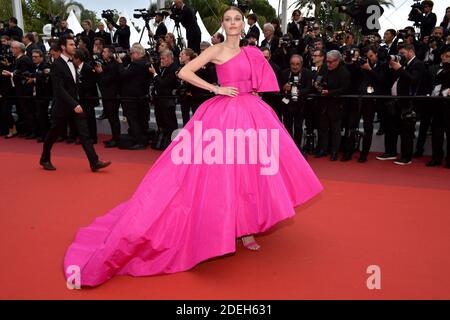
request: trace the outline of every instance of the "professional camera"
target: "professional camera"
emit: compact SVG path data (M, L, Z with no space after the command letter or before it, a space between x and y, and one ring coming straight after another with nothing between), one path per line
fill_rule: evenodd
M107 10L103 10L101 16L103 18L109 21L113 21L114 19L114 11L109 9Z
M146 56L149 62L149 66L152 65L156 66L160 64L160 59L159 55L157 51L151 48L150 49L146 49Z
M280 46L284 48L288 48L295 47L299 45L299 40L297 39L292 39L288 36L284 36L280 38L279 42Z
M94 62L94 64L98 64L102 65L102 66L106 64L105 60L103 60L102 56L99 54L94 54L92 57L92 58Z
M322 75L318 75L315 82L316 82L317 89L320 94L323 90L326 90L328 86L327 81Z
M419 18L423 14L419 12L415 9L419 9L422 13L424 9L424 6L421 0L413 0L415 3L410 7L412 8L408 16L408 20L411 21L416 22L416 24L420 24Z
M400 63L401 65L405 65L406 63L406 58L404 56L400 55L388 55L387 58L387 62L394 61Z
M148 21L154 17L156 16L156 12L153 12L149 10L145 9L135 9L133 10L140 13L134 13L133 16L134 18L139 19L141 18Z
M297 102L298 100L299 94L299 90L300 80L299 76L292 76L290 80L289 79L289 84L291 87L290 95L292 100L292 101Z
M114 59L120 58L122 59L129 55L129 50L124 49L121 47L116 47L113 55Z
M13 63L14 59L14 57L12 53L10 52L3 52L5 53L0 53L0 64L9 64Z

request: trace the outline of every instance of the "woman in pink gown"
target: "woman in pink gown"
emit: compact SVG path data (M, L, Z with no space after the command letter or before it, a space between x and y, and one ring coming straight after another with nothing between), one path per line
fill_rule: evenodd
M260 249L252 235L269 230L276 222L295 216L295 208L323 190L322 186L273 110L255 92L280 91L271 67L259 49L251 46L239 48L240 35L244 27L243 13L234 7L230 7L224 14L223 26L228 38L224 43L210 47L180 71L179 77L195 85L214 92L217 96L208 100L199 107L191 119L149 170L132 197L106 214L96 219L88 226L79 230L74 241L67 250L64 261L65 276L69 279L72 275L73 266L78 267L81 286L96 286L117 275L143 276L172 273L189 270L202 261L236 251L236 238L241 238L245 247L254 250ZM260 133L257 139L250 140L259 144L241 159L237 146L221 148L220 140L231 130ZM207 83L193 73L209 61L215 63L220 87ZM250 161L250 154L261 156L259 161Z

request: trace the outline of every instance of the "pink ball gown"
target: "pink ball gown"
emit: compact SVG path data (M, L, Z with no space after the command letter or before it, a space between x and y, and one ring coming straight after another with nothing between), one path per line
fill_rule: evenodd
M225 135L226 129L273 129L278 131L279 158L277 172L261 175L263 163L238 163L236 153L231 156L236 162L208 163L203 162L177 163L173 159L173 152L178 149L182 140L175 139L152 166L131 198L95 220L88 226L80 229L65 255L64 268L66 277L72 276L67 270L72 266L79 266L81 286L96 286L117 275L145 276L172 273L189 270L204 260L234 252L236 248L236 238L266 231L279 221L295 216L294 208L321 192L323 187L271 107L251 92L280 91L272 69L260 50L254 47L242 47L240 53L222 64L216 66L220 86L233 86L239 89L238 97L215 96L202 104L183 129L193 137L200 124L203 130L217 129ZM211 142L201 136L193 139L197 144L196 150L206 149Z

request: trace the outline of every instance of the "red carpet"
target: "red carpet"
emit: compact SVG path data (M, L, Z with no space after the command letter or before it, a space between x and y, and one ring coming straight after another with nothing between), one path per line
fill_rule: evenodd
M53 153L53 162L58 171L47 172L40 169L38 162L42 144L20 139L5 140L0 139L0 210L1 214L0 233L0 299L450 299L450 279L447 274L450 267L450 169L441 168L425 168L426 158L415 161L411 166L399 167L389 162L376 161L372 153L367 164L331 162L327 159L310 159L311 164L324 185L325 191L311 202L297 209L298 214L295 218L277 225L273 230L257 238L262 246L262 252L250 252L239 245L236 254L218 258L202 263L190 271L171 275L138 278L128 277L117 277L97 288L70 291L66 287L62 267L63 256L79 227L89 224L96 216L101 215L130 196L160 153L150 149L142 151L127 151L103 148L102 143L96 146L101 158L113 160L113 165L104 172L91 173L81 147L62 143L56 144ZM369 290L365 284L369 275L365 271L369 265L378 265L381 269L381 290Z

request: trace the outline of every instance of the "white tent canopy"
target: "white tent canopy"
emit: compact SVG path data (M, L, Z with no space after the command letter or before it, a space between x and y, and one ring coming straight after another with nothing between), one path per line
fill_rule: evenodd
M68 27L70 29L74 32L75 35L79 33L83 32L83 29L75 14L73 10L69 13L69 15L66 21L67 21Z

